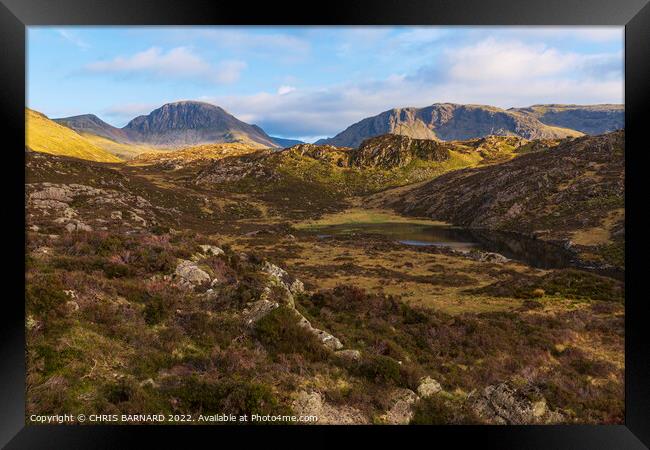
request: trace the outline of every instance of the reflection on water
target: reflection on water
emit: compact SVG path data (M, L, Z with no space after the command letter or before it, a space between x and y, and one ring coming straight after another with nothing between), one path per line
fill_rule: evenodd
M575 264L572 253L558 245L513 233L497 231L470 229L446 225L432 224L392 222L382 223L365 223L330 225L317 228L320 237L356 234L380 234L407 245L424 246L442 246L461 251L468 251L474 248L486 251L499 253L511 259L524 262L534 267L549 269L568 267Z

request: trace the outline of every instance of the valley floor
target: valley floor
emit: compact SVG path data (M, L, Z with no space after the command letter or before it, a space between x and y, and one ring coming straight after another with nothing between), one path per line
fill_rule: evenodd
M27 414L75 413L250 414L315 414L321 423L623 423L624 411L624 285L616 280L573 269L542 270L480 252L461 254L444 248L407 246L378 235L352 235L321 239L313 227L336 223L429 221L401 216L389 210L370 209L364 197L327 202L303 195L231 192L192 183L187 172L125 165L108 165L30 153L27 166L27 287L28 395Z

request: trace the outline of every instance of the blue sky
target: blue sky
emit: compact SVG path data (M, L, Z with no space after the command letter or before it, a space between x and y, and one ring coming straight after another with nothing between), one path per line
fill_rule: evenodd
M623 103L623 27L236 27L29 27L27 41L27 105L53 118L91 113L120 128L136 115L145 114L167 102L191 99L217 104L244 121L257 124L271 135L312 140L338 133L354 122L394 107L420 107L439 102L486 104L507 108L542 103Z

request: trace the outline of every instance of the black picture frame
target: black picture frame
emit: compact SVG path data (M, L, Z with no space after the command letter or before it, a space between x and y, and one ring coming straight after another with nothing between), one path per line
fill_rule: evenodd
M435 447L446 441L455 447L470 443L482 448L521 449L638 449L650 446L650 357L646 346L650 316L642 289L644 238L640 225L645 197L643 190L647 183L643 176L644 140L648 138L645 113L650 101L650 0L548 0L528 1L506 0L332 0L318 4L279 2L215 2L196 0L0 0L0 123L3 129L2 220L5 230L2 301L0 336L0 359L2 366L0 389L0 444L10 448L123 448L133 446L142 437L186 446L190 439L202 438L212 445L225 445L224 433L235 434L239 445L245 445L251 436L310 445L341 431L403 443L414 433ZM25 425L24 248L24 154L21 148L24 142L26 26L35 25L190 25L195 24L336 25L625 25L625 115L627 156L626 175L626 265L625 424L604 426L564 425L560 426L335 427L279 427L249 428L162 426L85 426Z

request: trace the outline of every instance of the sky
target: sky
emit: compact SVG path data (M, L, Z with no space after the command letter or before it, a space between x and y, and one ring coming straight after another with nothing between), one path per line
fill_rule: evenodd
M485 104L506 108L545 103L623 103L624 93L623 73L624 27L377 27L373 26L353 27L246 27L224 26L200 27L29 27L27 35L27 106L54 118L91 113L120 128L133 118L150 112L164 103L182 100L197 100L217 104L241 120L261 126L269 135L308 141L334 135L359 120L395 107L421 107L440 102Z

